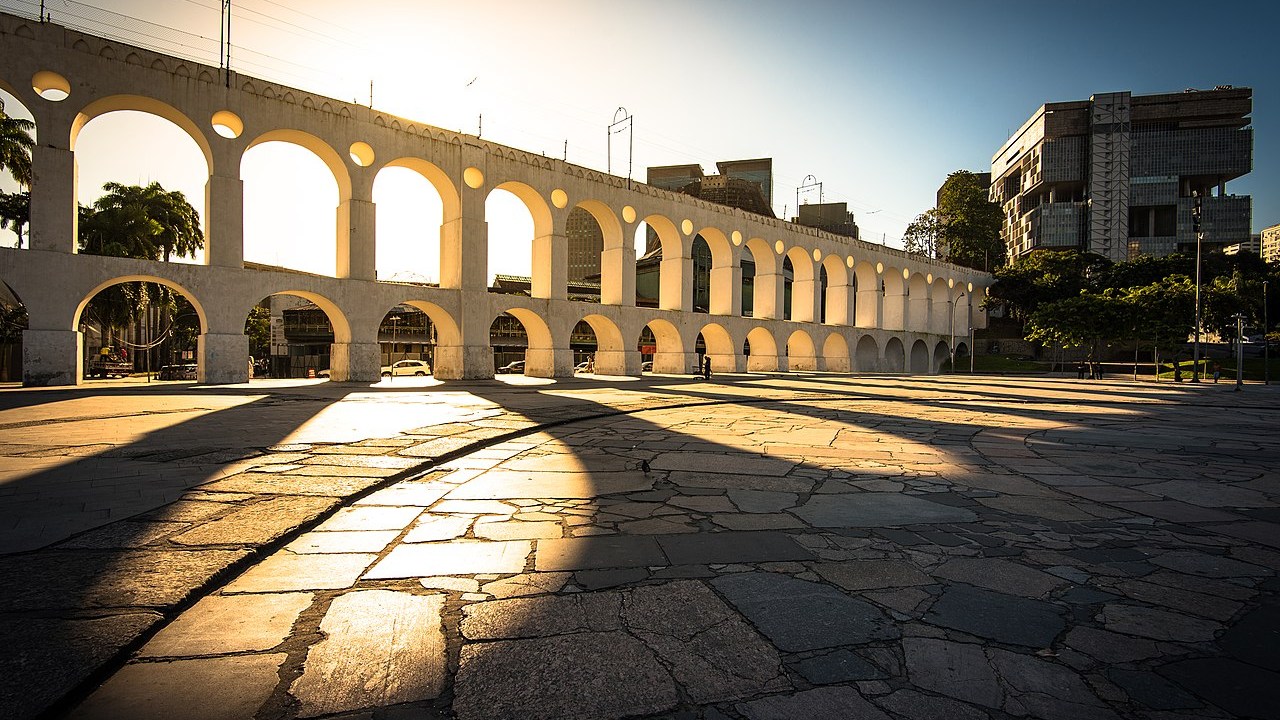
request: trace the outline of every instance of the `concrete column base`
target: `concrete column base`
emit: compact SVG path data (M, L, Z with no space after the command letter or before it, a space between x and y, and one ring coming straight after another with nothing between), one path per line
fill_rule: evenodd
M435 378L443 380L458 380L464 378L463 348L459 346L436 346L433 353L432 371Z
M595 374L600 375L623 376L637 376L641 374L641 355L639 351L633 350L629 351L598 351L594 354Z
M532 377L550 378L561 377L572 377L574 373L573 355L570 349L542 348L529 348L525 355L525 375Z
M199 336L197 353L199 358L198 381L203 384L230 384L247 382L249 378L248 362L249 354L249 338L243 334L221 334L207 333Z
M380 347L377 343L332 343L330 349L330 380L337 382L375 383L380 381L381 358Z
M437 377L444 379L492 379L495 373L493 352L489 346L485 345L477 346L465 345L451 348L437 348L437 359L441 358L442 353L449 362L446 362L446 372L451 372L448 376L437 373ZM460 376L452 376L452 368L460 366L462 371ZM456 355L457 360L450 359L450 355Z
M43 330L24 330L23 335L23 386L48 386L77 385L83 382L83 334L77 331Z

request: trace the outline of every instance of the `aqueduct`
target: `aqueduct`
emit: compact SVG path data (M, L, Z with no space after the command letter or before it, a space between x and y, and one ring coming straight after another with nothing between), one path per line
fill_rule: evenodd
M622 375L640 374L639 337L647 326L655 337L654 372L692 372L699 333L716 371L936 372L950 351L949 342L986 323L979 302L991 280L985 273L706 202L523 151L253 78L185 60L44 23L0 13L0 87L26 104L36 121L29 249L0 248L0 277L26 305L30 324L23 336L26 384L76 384L82 381L80 314L96 292L121 281L146 280L167 284L187 296L200 318L199 380L210 384L247 380L245 316L260 299L280 292L303 296L327 311L333 326L332 378L337 381L378 381L380 363L377 329L388 310L405 303L424 310L437 329L435 375L444 379L491 377L490 326L501 312L517 316L529 334L526 373L547 378L573 375L570 334L578 321L588 321L597 336L596 373ZM185 131L200 149L208 165L204 213L206 242L203 266L84 255L77 253L76 140L91 119L116 110L137 110L162 117ZM277 139L304 146L324 161L337 185L335 277L246 267L241 157L254 146ZM413 169L434 186L442 201L439 286L381 282L376 279L374 177L386 166ZM488 293L485 197L494 187L510 191L524 203L534 221L530 296ZM567 216L577 206L592 214L603 233L600 302L569 300L567 293ZM662 246L658 308L635 306L636 251L631 240L642 222L657 232ZM710 312L694 312L692 244L700 234L712 251ZM742 258L755 263L752 316L742 314ZM793 269L789 313L784 302L784 259Z

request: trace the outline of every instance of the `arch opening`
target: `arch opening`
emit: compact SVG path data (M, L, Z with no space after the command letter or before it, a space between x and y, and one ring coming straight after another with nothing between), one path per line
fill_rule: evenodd
M950 369L950 350L947 341L939 341L934 348L932 363L930 370L931 373L936 374L941 373L944 367Z
M900 374L905 372L906 362L905 350L900 338L893 336L885 343L884 358L884 370L887 372Z
M787 339L787 370L792 371L812 371L817 370L817 355L812 337L806 332L802 330L796 330Z
M701 343L703 356L710 359L712 371L718 373L741 372L740 359L740 355L736 350L730 333L722 326L716 323L710 323L703 327L698 336Z
M930 354L926 343L921 339L916 339L912 345L911 349L909 371L912 374L930 374Z
M775 372L779 370L779 354L776 340L768 330L762 327L757 327L748 332L744 346L744 353L747 357L747 372Z
M545 321L536 312L523 308L511 308L495 318L490 329L490 340L494 361L494 373L499 374L521 374L533 377L551 378L555 376L554 347L551 332Z
M169 280L147 276L129 276L115 279L102 283L84 298L76 310L73 327L81 333L83 353L80 360L84 379L105 379L143 373L161 380L196 380L203 361L200 352L200 339L207 325L203 308L186 289Z
M310 146L288 139L256 141L243 155L239 174L243 181L244 259L248 262L334 277L339 274L339 252L348 240L343 234L338 221L340 207L349 196L349 189L344 197L341 183L328 162Z
M206 190L211 172L207 152L192 136L204 137L196 131L173 121L178 112L169 108L164 115L136 109L99 109L79 115L72 136L76 162L76 198L79 208L79 243L82 252L202 264L206 258L207 216ZM135 212L144 207L149 217L166 227L161 233L138 221ZM101 215L96 225L88 220L95 210L109 209L115 216ZM183 124L191 123L182 116Z
M845 337L837 332L831 332L824 341L822 348L822 369L831 372L850 372L852 368L848 343Z
M683 341L677 328L671 322L661 319L655 319L646 324L640 334L637 344L637 349L641 354L642 368L656 373L675 374L683 374L689 372L690 368Z
M585 323L591 331L594 344L594 349L586 359L591 366L588 372L598 375L626 375L640 370L634 352L628 353L621 331L614 321L602 315L590 314L585 316L579 324Z
M445 204L436 182L422 168L407 163L393 164L382 167L374 179L372 195L376 208L376 247L375 270L377 279L381 281L439 285L441 277L440 263Z
M251 371L250 377L291 378L348 379L349 357L345 354L351 341L349 326L336 305L326 298L306 291L284 290L265 297L248 310L245 323L245 334L248 339L248 360Z
M880 366L879 359L879 347L874 337L870 335L863 335L858 339L855 350L855 357L856 371L861 373L874 372L878 371Z
M22 381L23 377L23 335L30 325L27 308L13 288L0 280L0 382Z
M434 375L436 363L437 330L429 313L414 304L406 302L398 304L385 314L379 324L377 335L379 350L379 374L381 378L395 380L403 377L422 378Z
M567 241L566 274L569 299L590 302L601 302L603 289L602 265L606 242L604 229L594 212L579 204L570 210L566 218L565 236Z

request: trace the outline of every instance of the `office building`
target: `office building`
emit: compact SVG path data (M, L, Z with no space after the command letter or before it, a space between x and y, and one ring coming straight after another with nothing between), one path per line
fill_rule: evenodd
M1263 229L1260 235L1260 254L1263 260L1268 263L1273 263L1280 262L1280 223Z
M1226 183L1250 172L1252 160L1252 89L1220 86L1212 90L1146 95L1118 92L1095 95L1088 100L1044 104L1000 149L992 158L990 197L1005 211L1001 234L1011 259L1038 249L1082 248L1117 261L1142 256L1194 251L1197 235L1192 212L1197 202L1202 206L1200 228L1204 248L1210 250L1248 241L1251 230L1251 197L1227 194Z
M852 213L848 211L846 202L834 203L803 204L798 207L798 216L791 218L790 222L823 230L838 235L859 239L859 231Z

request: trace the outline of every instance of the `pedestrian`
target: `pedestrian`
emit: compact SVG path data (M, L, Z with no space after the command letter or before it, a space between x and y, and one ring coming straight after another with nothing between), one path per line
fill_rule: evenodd
M1220 365L1216 360L1212 364L1212 368L1213 380L1216 385L1220 377L1221 371Z
M1083 361L1077 363L1077 373L1079 381L1085 379L1085 365Z
M592 375L595 371L594 354L590 354L588 358L585 370L585 372Z
M710 380L712 370L710 356L704 356L702 364L702 374L704 380Z

